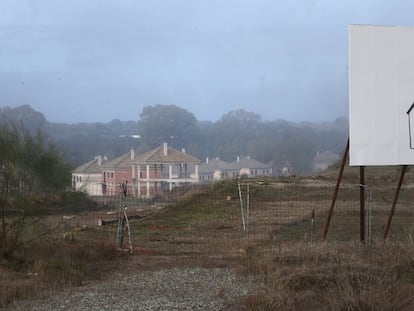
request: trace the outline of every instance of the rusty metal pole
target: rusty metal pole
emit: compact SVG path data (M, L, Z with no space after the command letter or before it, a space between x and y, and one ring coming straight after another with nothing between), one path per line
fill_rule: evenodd
M402 185L403 180L407 167L407 165L403 165L396 193L394 199L393 203L388 219L386 227L384 234L384 242L386 241L389 231L391 224L396 205L399 195L400 190Z
M343 154L339 173L331 204L329 211L327 220L325 226L323 236L323 241L326 241L327 234L329 229L330 222L333 214L333 210L335 205L339 189L340 184L342 177L346 161L348 156L349 150L349 137Z
M360 242L364 244L365 242L365 181L364 170L364 166L360 166L360 216Z

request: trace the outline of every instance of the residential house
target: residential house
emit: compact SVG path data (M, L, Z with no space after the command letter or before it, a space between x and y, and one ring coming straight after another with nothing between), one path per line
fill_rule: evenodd
M231 163L226 162L217 158L210 160L207 158L205 163L202 163L199 170L200 182L213 181L230 178L237 178L241 176L251 177L268 176L272 175L272 164L265 164L249 157L242 158L238 157L235 162Z
M101 179L103 186L103 195L110 195L108 196L119 195L121 192L121 184L126 183L128 187L128 192L131 193L132 185L133 181L132 176L131 162L135 156L135 150L131 148L131 151L112 160L106 163L102 168L101 175Z
M261 162L251 158L248 156L243 158L237 157L236 161L231 163L230 166L231 168L228 173L231 174L231 177L237 177L241 176L247 177L272 176L272 164L265 164Z
M200 160L186 153L184 149L180 151L167 145L165 142L162 146L135 157L132 163L132 177L134 181L133 186L134 195L141 196L150 196L166 190L172 190L173 187L190 183L197 183L199 180L199 168Z
M200 182L209 182L227 178L229 177L229 173L230 165L229 163L222 160L221 161L218 157L213 159L206 158L206 162L201 164L200 163L199 172L199 176Z
M174 187L185 184L212 181L243 176L251 177L268 176L272 175L272 166L247 157L241 159L238 157L236 162L228 163L217 158L210 160L206 158L206 163L200 164L200 160L186 153L184 149L180 151L165 144L145 153L137 155L134 149L118 158L103 163L100 156L93 161L87 163L77 168L73 174L74 189L79 190L83 189L92 195L119 195L121 191L121 184L127 184L128 193L138 197L150 197L165 191L171 191ZM86 167L90 171L86 175Z
M103 195L103 184L101 178L101 174L102 166L107 162L107 158L99 155L92 160L76 168L72 174L72 188L76 191L82 191L87 193L93 196L98 196Z
M137 155L134 149L127 153L107 163L102 167L101 178L103 189L103 195L117 195L120 193L122 184L127 184L128 193L140 197L147 197L155 195L164 191L170 191L173 187L188 183L198 182L198 167L200 160L186 153L185 150L180 151L171 147L164 143L163 145L145 153Z

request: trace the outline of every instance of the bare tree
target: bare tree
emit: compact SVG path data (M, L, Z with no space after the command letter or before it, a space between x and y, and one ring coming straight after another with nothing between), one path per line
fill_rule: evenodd
M0 128L0 172L0 255L4 257L11 256L13 252L21 246L43 236L48 233L48 229L28 234L28 229L40 221L38 213L46 196L51 195L64 190L70 175L69 167L65 165L56 149L52 146L45 143L41 133L34 137L25 130L3 123Z

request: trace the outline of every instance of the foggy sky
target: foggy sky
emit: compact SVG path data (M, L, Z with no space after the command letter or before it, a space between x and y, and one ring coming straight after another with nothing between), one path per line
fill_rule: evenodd
M294 121L322 121L348 115L348 24L413 25L414 1L363 0L341 1L284 0L70 0L0 0L0 107L26 104L43 113L49 121L70 123L83 122L107 122L116 118L122 120L138 120L144 106L157 104L176 105L194 113L198 120L216 120L229 110L242 109L258 113L265 120L284 119Z

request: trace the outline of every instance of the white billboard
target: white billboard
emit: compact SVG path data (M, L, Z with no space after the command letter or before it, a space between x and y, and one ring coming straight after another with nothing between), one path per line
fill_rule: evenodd
M360 166L377 165L407 165L414 164L414 27L359 25L350 25L349 30L349 107L350 129L350 165Z

